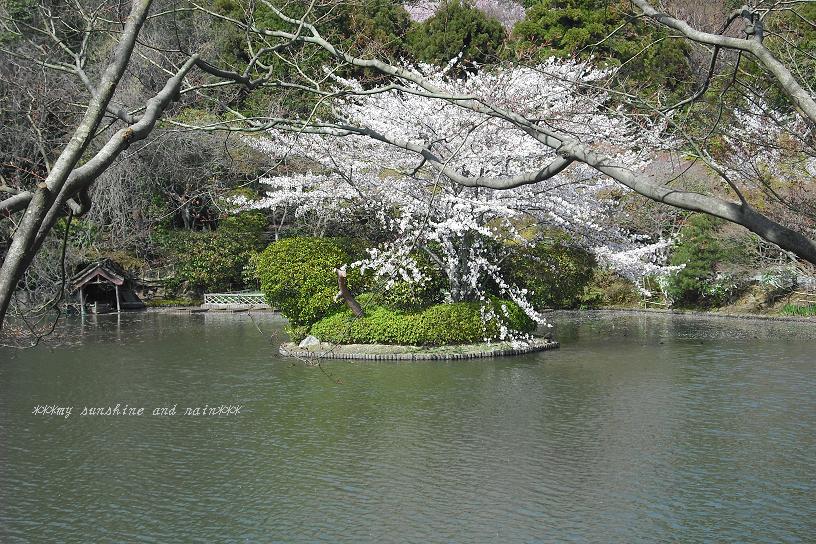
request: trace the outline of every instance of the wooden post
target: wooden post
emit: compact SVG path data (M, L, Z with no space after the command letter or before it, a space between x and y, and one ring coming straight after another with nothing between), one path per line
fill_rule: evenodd
M121 313L120 305L119 286L115 284L116 305L117 309L117 314Z
M84 290L84 286L80 287L80 307L81 315L85 316L85 307Z

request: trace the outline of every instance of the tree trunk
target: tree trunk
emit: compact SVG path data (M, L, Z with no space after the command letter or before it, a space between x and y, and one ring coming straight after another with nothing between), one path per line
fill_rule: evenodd
M118 84L129 63L140 30L147 16L152 0L135 0L111 62L106 69L83 118L44 182L40 184L31 196L5 259L0 267L0 329L19 281L59 217L64 214L67 204L74 208L79 216L91 206L86 190L132 142L145 138L151 131L166 108L177 96L184 77L199 58L195 55L188 59L159 92L146 103L143 115L133 124L117 131L92 158L79 167L77 165L96 133Z
M338 284L339 290L338 297L343 299L343 300L356 317L363 317L364 313L362 307L356 300L350 291L347 285L347 275L345 269L335 269L338 277Z

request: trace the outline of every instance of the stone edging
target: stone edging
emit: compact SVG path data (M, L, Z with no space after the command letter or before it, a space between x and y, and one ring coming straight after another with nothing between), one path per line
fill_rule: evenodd
M354 349L364 349L365 345L335 345L324 343L314 349L299 348L293 343L283 343L279 348L279 353L283 356L310 359L324 358L329 359L386 360L460 360L518 355L559 348L560 344L556 341L544 340L533 340L529 345L517 348L509 347L502 349L497 349L455 353L435 352L431 350L445 348L420 348L413 346L388 346L376 344L369 346L374 349L381 348L389 349L404 348L418 351L399 351L380 353L367 353ZM477 345L456 346L461 349L466 349Z

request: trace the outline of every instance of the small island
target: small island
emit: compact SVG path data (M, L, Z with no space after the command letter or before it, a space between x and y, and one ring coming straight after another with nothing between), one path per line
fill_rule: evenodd
M469 281L467 270L445 265L444 257L435 255L433 246L426 246L423 252L407 252L402 259L401 268L382 275L365 258L373 253L362 242L350 239L298 237L280 240L271 244L253 260L256 277L269 304L279 309L289 322L286 330L291 339L278 348L282 355L310 359L333 358L339 359L402 360L466 359L514 355L556 348L560 345L549 336L535 336L544 321L543 316L523 298L512 300L517 292L486 282Z

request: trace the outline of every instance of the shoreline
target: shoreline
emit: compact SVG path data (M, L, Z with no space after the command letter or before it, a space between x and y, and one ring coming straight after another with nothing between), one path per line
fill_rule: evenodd
M548 309L542 312L546 315L561 313L620 313L643 314L674 315L698 317L766 321L797 322L816 324L816 316L792 316L784 315L723 312L700 310L649 308L603 307L597 308L571 309ZM154 313L185 314L202 313L233 314L259 313L281 315L278 310L265 308L247 309L222 309L202 308L198 306L147 306L143 311Z
M816 316L796 316L764 314L739 313L698 310L674 309L646 308L631 308L603 307L598 308L571 310L553 310L546 313L572 312L577 313L587 312L606 313L633 313L667 315L677 315L695 317L717 318L743 320L794 322L811 323L816 324Z
M174 306L148 306L143 310L150 313L170 313L181 314L202 313L225 314L259 313L270 314L281 314L278 310L267 308L241 308L229 309L203 308L197 305L180 305Z

